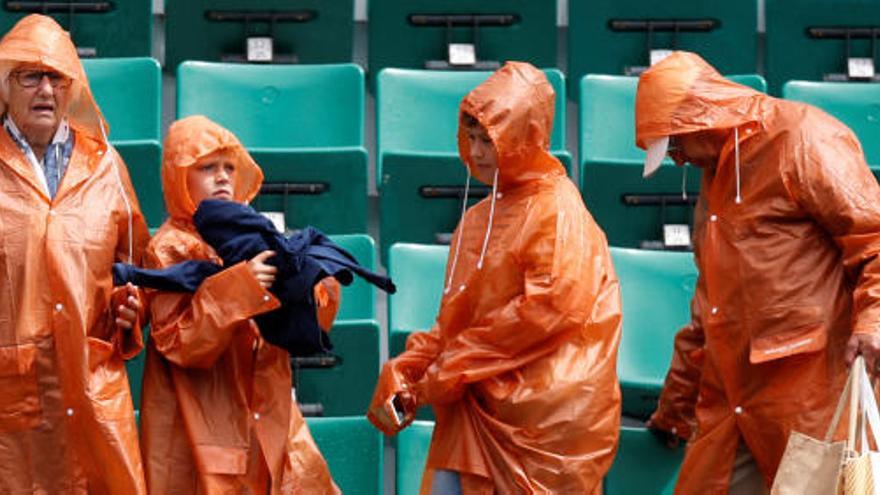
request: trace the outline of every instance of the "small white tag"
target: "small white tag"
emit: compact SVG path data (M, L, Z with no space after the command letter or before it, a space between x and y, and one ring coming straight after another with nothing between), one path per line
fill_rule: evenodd
M285 217L283 212L266 211L268 212L261 212L262 215L270 220L279 232L284 233L286 230Z
M438 244L448 245L451 243L452 233L446 232L448 233L435 233L435 242Z
M473 44L461 43L450 43L448 46L448 60L451 65L474 65L476 62L475 48Z
M673 53L673 50L663 49L652 49L650 53L650 63L653 67L654 64L658 63Z
M691 243L689 225L685 224L666 224L663 226L664 232L664 244L668 247L689 247Z
M852 57L848 59L848 77L856 79L872 79L875 75L875 68L874 61L872 58Z
M273 39L269 37L249 37L247 40L247 58L248 62L271 62L273 59Z

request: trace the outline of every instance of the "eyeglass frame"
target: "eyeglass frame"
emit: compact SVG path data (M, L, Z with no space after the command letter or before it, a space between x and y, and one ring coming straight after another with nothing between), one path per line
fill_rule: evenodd
M9 79L14 79L21 87L30 89L38 87L42 82L44 77L48 79L51 87L54 89L67 89L72 83L72 79L57 71L53 70L25 69L19 69L9 72ZM36 73L40 76L34 84L26 84L22 82L21 76L28 73L32 74Z

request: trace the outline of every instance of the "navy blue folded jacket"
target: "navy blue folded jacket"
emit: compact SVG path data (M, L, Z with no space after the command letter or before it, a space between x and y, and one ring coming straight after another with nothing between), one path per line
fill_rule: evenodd
M343 285L350 285L355 274L390 294L396 291L392 279L363 268L353 256L315 228L307 227L288 236L281 234L268 219L250 207L235 202L209 199L201 202L193 218L194 223L200 235L215 251L227 267L251 259L262 251L273 250L276 254L266 262L278 268L275 281L270 290L282 303L278 309L254 317L265 340L287 350L291 355L300 356L329 351L333 348L326 333L318 326L313 290L314 285L327 276L333 276ZM127 281L139 286L168 291L194 292L204 279L224 269L218 265L209 261L191 260L158 270L150 270L119 263L113 265L114 285L124 285Z

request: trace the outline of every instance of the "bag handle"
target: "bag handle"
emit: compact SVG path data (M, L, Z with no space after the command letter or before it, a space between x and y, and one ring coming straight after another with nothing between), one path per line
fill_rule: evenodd
M849 397L854 387L852 387L852 383L854 375L853 370L856 370L855 365L849 374L843 390L841 394L836 408L830 424L826 433L824 441L829 444L832 441L834 432L837 428L844 410L848 402L851 404L857 404L857 398ZM849 425L854 425L852 410L851 407L850 421ZM857 359L861 359L860 355Z
M850 372L850 395L849 414L848 433L847 437L846 450L850 452L856 452L856 446L857 436L860 430L858 426L859 420L860 400L859 396L860 392L860 377L858 370L864 368L864 362L863 357L858 355L853 363Z
M871 434L878 446L880 446L880 411L878 407L875 395L871 385L871 381L863 365L859 370L861 405L864 416L867 420L868 426L871 430ZM864 419L861 423L863 433L862 442L862 453L868 452L868 442L864 433L865 429Z

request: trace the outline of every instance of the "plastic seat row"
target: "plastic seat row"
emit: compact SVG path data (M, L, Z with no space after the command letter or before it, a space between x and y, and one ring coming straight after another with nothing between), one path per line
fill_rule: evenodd
M665 225L688 225L700 185L700 171L694 167L676 168L669 159L649 181L642 178L644 152L636 147L633 120L637 78L622 76L587 75L580 82L581 101L579 106L580 184L586 203L613 245L627 247L668 247L663 230ZM851 128L861 140L867 162L876 176L880 176L880 83L857 83L790 81L783 86L783 97L812 104L832 114ZM735 81L765 92L767 86L759 75L730 76ZM688 198L682 199L683 178Z
M772 94L778 94L785 80L871 76L877 63L871 40L880 28L880 0L765 0L766 48L759 55L759 10L762 2L755 0L737 2L670 0L661 3L642 0L568 0L568 41L570 93L576 98L576 84L585 73L629 75L642 69L671 48L697 51L725 73L760 73L759 61L764 60ZM509 59L526 60L543 67L555 67L557 60L557 0L369 0L369 72L374 75L386 67L491 69ZM320 63L352 62L354 35L354 0L265 0L257 6L249 0L165 0L165 42L166 68L173 69L184 60ZM4 31L28 12L48 12L70 31L84 56L150 56L152 47L152 0L109 2L66 0L52 2L10 0L3 2L0 29Z
M263 66L186 62L179 67L177 116L203 113L236 132L266 172L266 185L254 204L259 210L281 212L290 226L311 224L335 234L367 231L368 157L363 138L365 85L363 71L353 64L282 66ZM386 69L378 76L376 92L376 181L380 194L381 256L385 261L389 247L396 242L442 242L457 224L466 174L458 156L456 134L459 99L490 75L489 71L462 72ZM691 207L699 188L699 171L691 168L685 184L690 199L681 199L683 170L667 166L648 182L640 177L643 152L634 146L633 118L636 77L589 75L580 80L578 179L588 205L614 246L665 245L664 225L688 225ZM127 161L150 225L158 226L164 217L159 174L159 68L153 59L86 60L94 90L111 123L110 137ZM880 83L792 82L783 87L784 97L819 105L849 125L860 136L869 162L880 174ZM565 144L565 83L561 72L551 68L545 72L559 94L551 150L571 171L571 158ZM761 76L747 75L730 77L764 92L767 88ZM485 195L487 187L472 187L474 201Z

